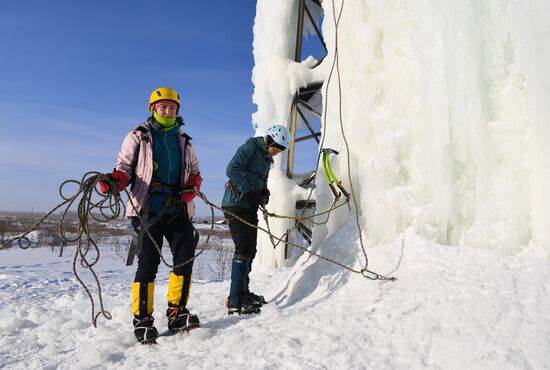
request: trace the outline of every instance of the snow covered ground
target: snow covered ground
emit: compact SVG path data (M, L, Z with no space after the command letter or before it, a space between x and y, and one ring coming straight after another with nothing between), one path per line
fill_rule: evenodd
M186 335L160 337L157 347L137 344L132 334L130 289L135 267L125 267L119 257L105 250L96 269L101 279L106 309L113 315L112 320L99 319L97 328L92 327L89 301L73 276L70 257L57 258L57 253L46 248L23 250L15 248L0 251L0 366L9 369L148 369L155 368L182 369L243 368L266 369L550 369L550 294L547 282L550 278L550 263L547 252L533 247L514 255L498 253L491 249L443 246L416 235L409 229L403 245L401 238L393 243L368 250L371 265L384 274L396 268L397 282L370 281L312 257L302 256L294 268L253 272L252 289L271 301L258 316L228 317L223 305L230 281L194 280L189 307L201 317L202 327ZM165 331L166 323L163 317L166 299L168 268L160 267L155 298L155 319L160 332ZM354 231L351 222L326 242L338 244ZM331 257L346 259L345 254Z
M550 86L549 2L540 0L439 1L323 1L324 20L322 26L329 52L321 65L313 71L311 57L300 63L293 62L295 1L258 1L254 32L254 101L259 108L252 118L258 136L273 123L287 122L291 102L298 87L324 79L323 102L327 107L322 147L336 149L342 154L332 158L332 167L349 190L354 183L352 212L344 206L335 211L326 224L315 226L312 249L351 267L361 268L362 257L355 215L367 245L369 268L381 274L392 273L398 281L372 281L305 253L294 264L286 262L281 249L274 252L266 236L260 237L260 248L252 276L251 288L271 301L258 316L229 318L223 306L229 281L212 278L198 261L189 307L201 317L202 327L186 335L160 337L158 346L141 346L132 337L130 291L134 268L124 267L120 255L104 249L98 267L105 305L113 320L99 319L97 328L92 327L90 302L72 275L71 259L45 249L0 250L0 367L15 369L136 369L163 368L334 369L550 369L550 235L549 198L550 168L547 163L550 139L548 97ZM295 201L305 194L283 174L284 155L278 156L270 175L271 211L285 215L294 214ZM155 321L163 331L168 269L162 267L157 280ZM317 174L315 196L318 212L327 210L334 199L321 173ZM293 221L272 221L272 230L280 236ZM339 71L328 85L332 61L338 61ZM336 16L342 14L338 29L338 56L335 60ZM216 259L205 254L205 269Z

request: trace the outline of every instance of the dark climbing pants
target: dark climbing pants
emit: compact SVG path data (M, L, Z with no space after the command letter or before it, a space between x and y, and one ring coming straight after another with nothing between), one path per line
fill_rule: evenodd
M228 207L224 208L224 215L230 230L231 235L235 245L235 256L243 256L253 260L256 254L257 240L257 228L249 226L234 216L225 211L228 211L240 218L253 225L258 226L257 208L252 209L236 207Z
M258 226L257 208L250 209L237 207L228 207L224 209L224 215L230 230L231 235L235 245L235 252L232 264L231 284L230 286L229 301L232 306L237 307L241 306L243 297L245 293L249 292L249 274L251 270L253 260L256 254L257 240L257 228L246 224L241 219L254 226Z
M149 231L158 246L162 248L163 236L168 241L172 254L172 265L178 265L190 259L194 256L198 240L198 234L186 214L177 215L169 214L165 214L155 223L149 227ZM154 282L160 261L160 256L155 246L152 241L146 233L143 238L141 251L138 257L138 266L134 280L136 282ZM193 265L193 261L184 265L173 269L174 274L181 276L191 276Z

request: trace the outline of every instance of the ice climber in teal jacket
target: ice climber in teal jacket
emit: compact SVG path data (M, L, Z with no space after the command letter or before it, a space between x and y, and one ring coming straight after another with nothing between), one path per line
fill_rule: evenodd
M287 129L281 125L274 125L268 129L264 137L253 137L248 139L237 151L228 164L226 171L229 180L226 184L222 205L226 221L229 227L235 246L235 252L232 263L231 282L229 295L226 300L226 304L229 314L237 313L242 314L257 313L262 305L266 302L263 296L252 293L249 289L249 275L253 260L256 254L257 236L257 228L247 225L243 220L250 224L257 226L258 222L258 206L264 206L268 203L270 194L267 184L270 167L273 163L273 157L286 149L290 143L290 135Z

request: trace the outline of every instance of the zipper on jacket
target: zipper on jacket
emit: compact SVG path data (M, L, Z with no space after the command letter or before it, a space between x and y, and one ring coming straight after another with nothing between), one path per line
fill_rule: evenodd
M168 161L168 165L167 180L171 180L172 168L172 160L170 150L170 146L169 148L168 143L167 136L168 138L168 133L165 132L164 135L164 147L167 153Z

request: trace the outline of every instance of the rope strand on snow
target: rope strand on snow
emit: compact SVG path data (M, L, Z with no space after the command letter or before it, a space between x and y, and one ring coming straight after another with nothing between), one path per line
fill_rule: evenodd
M300 217L279 215L274 213L268 212L265 206L261 208L265 222L266 222L267 232L270 238L270 240L274 249L280 244L280 240L276 242L274 241L272 232L271 231L268 218L270 217L282 219L290 219L295 221L295 226L291 229L289 229L280 237L286 240L289 234L299 227L300 224L307 220L311 221L315 225L322 225L328 223L332 211L344 205L348 204L349 200L347 200L343 203L335 207L337 200L334 200L330 208L326 211L312 215L307 217L303 217L303 211ZM323 214L327 214L327 218L321 222L316 222L312 219ZM289 242L284 242L287 244Z
M339 266L351 272L363 275L365 277L372 280L395 280L395 277L388 277L369 270L366 267L362 269L355 269L345 265L335 260L312 251L301 245L289 242L283 238L286 238L287 232L280 237L274 235L271 231L260 226L255 225L243 219L231 212L211 203L205 195L199 191L197 191L198 196L210 207L215 208L232 216L248 226L255 228L269 235L271 240L277 240L277 244L273 244L275 248L281 242L287 245L301 249L310 254L324 260ZM282 218L285 218L298 220L298 218L290 216L281 216L270 213L263 206L262 211L264 213L264 217L275 216ZM340 207L348 203L346 201L337 207ZM329 210L322 213L329 213L333 210ZM309 218L318 216L318 214L308 217Z
M59 234L63 241L69 243L76 242L76 250L73 259L73 272L77 280L83 288L91 302L92 308L92 324L97 327L97 319L101 314L107 319L111 319L111 314L104 308L100 281L93 267L100 259L100 251L90 232L88 221L90 215L96 221L105 222L118 218L121 208L120 196L118 193L103 197L98 202L92 202L93 193L101 194L95 189L99 180L105 180L105 175L95 172L88 172L82 177L81 181L71 180L64 181L59 188L59 193L63 201L44 216L29 230L23 234L10 240L1 246L0 249L6 248L16 239L20 248L27 249L32 244L28 237L30 232L37 230L40 224L61 207L66 207L60 218L58 226ZM95 311L95 302L89 288L80 276L76 266L79 259L80 265L91 273L96 284L100 309L96 315ZM79 198L77 212L78 228L74 237L70 238L64 230L65 219L71 207ZM68 196L63 193L67 184L78 184L78 190L72 195ZM92 248L96 255L92 263L86 257ZM98 210L103 220L93 214L92 210ZM23 246L22 241L27 241L28 246ZM105 210L110 210L110 215L105 214Z

